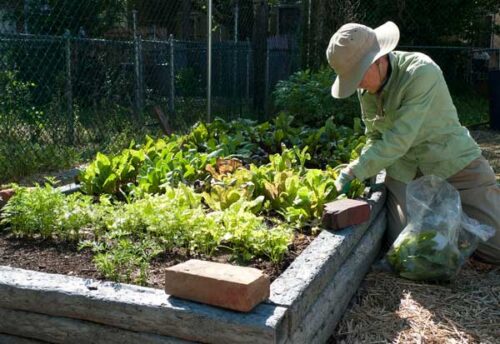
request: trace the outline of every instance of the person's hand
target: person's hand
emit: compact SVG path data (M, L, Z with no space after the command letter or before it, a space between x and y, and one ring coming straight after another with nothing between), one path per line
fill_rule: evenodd
M335 181L334 180L334 184L339 194L346 194L349 190L351 182L355 177L352 169L348 166L341 170L339 175Z

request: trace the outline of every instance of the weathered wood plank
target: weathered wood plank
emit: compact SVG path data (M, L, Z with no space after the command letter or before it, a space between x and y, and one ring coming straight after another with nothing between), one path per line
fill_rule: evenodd
M0 343L3 344L44 344L48 343L44 341L43 342L38 340L25 338L17 336L13 336L6 334L1 334L0 332Z
M62 343L66 344L81 343L97 344L101 343L106 344L177 344L188 343L185 341L173 338L143 333L129 331L85 321L61 317L50 316L42 314L0 308L0 331L13 335L26 337L51 343ZM22 338L21 340L15 343L22 342Z
M283 321L286 309L280 306L261 304L250 313L239 313L170 297L163 290L116 283L100 282L93 284L91 280L68 276L31 271L1 266L0 271L0 307L57 316L86 320L127 330L170 336L197 341L221 343L256 343L274 343L282 341L287 332L287 321ZM88 288L91 282L93 287Z
M274 304L290 308L288 319L290 320L289 328L292 332L299 324L319 295L337 272L380 212L384 205L386 193L384 187L382 190L375 192L368 201L372 208L370 221L364 224L347 228L337 232L323 230L317 238L292 263L271 285L271 295L269 301Z
M382 239L386 226L386 210L384 209L373 224L346 261L335 275L323 292L316 300L305 317L301 319L300 324L291 335L288 342L297 344L306 343L325 343L334 330L356 290L369 269L380 249Z

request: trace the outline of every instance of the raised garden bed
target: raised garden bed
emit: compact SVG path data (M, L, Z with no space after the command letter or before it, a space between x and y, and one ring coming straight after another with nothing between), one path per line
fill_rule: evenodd
M209 124L197 123L187 135L171 135L155 139L147 138L144 144L132 145L117 155L107 156L101 153L77 176L81 192L65 196L51 182L31 188L12 186L15 193L2 210L0 225L8 230L0 235L0 250L18 256L9 260L1 259L0 264L12 263L15 267L37 269L26 257L43 253L39 268L45 272L62 272L52 266L62 266L48 252L66 246L69 259L77 268L67 270L69 274L148 286L161 287L160 281L150 281L151 272L158 273L158 265L163 266L192 258L197 258L255 266L276 278L313 238L317 233L325 204L342 197L357 198L364 194L365 185L355 179L345 196L337 192L334 183L343 164L356 158L365 142L360 125L355 123L353 128L339 127L329 118L321 128L291 127L293 119L282 113L272 121L260 124L246 120L228 122L218 119ZM75 254L76 248L80 249L82 260Z
M1 223L8 231L0 237L0 250L5 250L0 263L17 267L0 267L0 308L3 321L0 325L1 334L51 342L160 342L182 340L210 342L307 342L323 340L331 331L377 252L385 226L384 193L373 189L369 197L373 209L369 222L337 232L319 231L325 205L332 200L361 197L366 185L354 179L346 195L339 194L334 184L342 165L357 157L365 142L358 119L352 128L338 126L329 118L321 128L293 127L291 118L282 113L270 123L258 124L248 121L197 123L187 135L172 135L156 139L148 138L143 145L132 145L113 157L99 153L77 179L82 192L65 195L51 184L29 188L13 186L15 193L2 210ZM190 258L198 258L249 265L263 269L273 280L270 299L245 315L170 297L162 291L163 268ZM60 269L67 258L77 269ZM70 194L75 187L62 188L63 193ZM147 288L122 283L137 283ZM40 251L44 258L37 260Z
M338 232L322 231L318 236L271 285L271 295L268 301L256 307L251 313L242 314L167 296L163 290L32 271L0 266L0 330L6 341L21 338L58 343L82 342L87 343L168 343L190 341L217 343L322 343L328 338L379 250L381 240L385 227L384 190L371 193L370 200L372 212L370 221Z

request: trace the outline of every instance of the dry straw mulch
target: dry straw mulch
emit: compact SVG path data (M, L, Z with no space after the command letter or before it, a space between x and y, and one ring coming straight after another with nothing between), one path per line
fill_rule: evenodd
M456 280L448 284L430 284L405 280L387 272L370 272L366 277L356 297L353 301L331 339L330 343L478 343L500 343L500 268L470 260L462 270Z

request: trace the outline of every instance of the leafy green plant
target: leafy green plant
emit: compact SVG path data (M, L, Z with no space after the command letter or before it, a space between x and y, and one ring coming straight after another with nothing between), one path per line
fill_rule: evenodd
M50 238L56 237L60 239L74 241L80 239L80 231L93 223L93 219L91 206L92 202L91 198L78 193L72 194L68 196L63 195L58 189L47 183L43 187L37 186L33 188L15 187L15 194L4 207L1 216L1 223L9 227L12 232L18 236Z
M283 146L282 154L269 155L269 163L258 167L253 164L247 169L241 167L226 175L221 175L212 170L212 175L217 177L217 181L212 183L210 190L203 193L204 201L212 210L223 210L242 200L247 201L259 198L263 200L262 207L252 208L253 214L265 210L269 212L273 211L281 215L286 221L299 227L306 225L317 225L322 213L325 204L339 197L334 185L334 181L338 174L338 170L330 168L324 170L304 168L306 163L311 157L307 152L308 146L301 150L297 146L290 150ZM364 191L364 184L358 181L354 181L349 192L350 197L359 197Z
M95 260L97 268L109 278L130 280L134 274L138 276L144 275L143 268L160 252L176 247L211 255L219 248L229 249L237 260L247 261L255 256L265 256L276 262L282 259L293 237L292 229L283 225L268 229L264 218L256 215L248 209L257 207L264 199L258 198L252 201L238 200L223 210L207 213L201 202L202 196L190 188L182 185L177 188L167 188L164 195L147 195L143 198L129 204L115 205L114 211L108 213L108 217L104 219L106 230L95 236L96 241L84 243L97 253Z
M400 236L387 254L387 259L396 272L403 277L414 280L449 280L455 276L460 266L460 253L456 246L446 237L437 230L432 228L428 228L419 232L407 231Z
M256 256L267 256L271 261L276 263L281 261L293 239L293 227L284 224L278 225L272 228L268 228L263 217L255 215L247 209L255 207L255 202L248 202L241 200L234 203L222 213L218 213L220 221L224 229L223 243L226 242L239 260L246 261L250 260ZM262 203L262 198L255 200Z
M54 237L70 240L80 240L80 247L90 247L95 254L94 262L103 275L114 280L145 283L149 264L159 253L180 248L194 254L214 255L221 250L232 252L233 259L243 262L262 256L275 263L282 260L292 242L295 231L307 226L317 226L325 204L339 197L333 183L338 174L336 166L357 157L364 143L359 120L354 120L353 128L337 125L331 117L319 128L297 126L293 117L284 112L271 121L259 124L249 120L227 122L219 118L208 124L198 122L187 135L171 135L156 139L147 136L142 144L131 143L129 147L116 154L105 155L99 152L87 168L81 172L79 178L84 194L65 196L49 185L19 192L19 198L9 203L3 223L9 226L19 235ZM349 197L359 197L365 186L356 180L349 191ZM32 207L35 202L40 208Z
M86 169L84 173L80 175L80 180L82 183L82 191L89 195L104 193L114 193L117 191L118 183L118 176L113 170L112 159L101 153L97 153L96 159Z
M163 139L154 140L148 137L145 144L135 149L129 148L114 156L107 156L99 152L95 160L84 170L79 174L79 180L82 184L82 191L88 194L114 194L120 192L131 192L135 196L141 197L146 193L160 193L166 185L176 185L180 182L190 183L207 175L204 167L218 156L219 152L205 153L200 153L194 149L182 150L177 136L173 136Z
M146 239L139 242L134 242L127 238L118 238L114 246L105 250L101 249L97 246L95 250L97 252L93 259L97 269L102 272L104 276L118 282L134 282L142 285L146 284L148 274L149 262L154 256L161 252L161 249L153 242Z
M139 198L148 193L162 193L165 186L175 186L181 183L192 185L201 182L206 184L211 179L206 170L207 166L214 165L217 159L223 157L240 159L244 162L261 165L269 159L277 159L269 156L282 151L283 146L296 147L297 155L304 154L300 161L300 169L311 167L324 169L328 165L333 166L350 161L358 156L365 142L359 119L354 120L353 129L335 125L332 119L328 119L323 127L317 129L294 126L294 117L281 113L272 121L256 125L253 121L236 122L228 122L218 119L208 125L200 122L195 125L189 134L182 136L172 136L154 140L148 137L145 144L124 150L118 155L108 157L100 154L80 176L84 192L89 194L112 193L122 192Z

